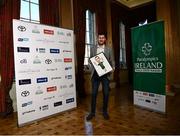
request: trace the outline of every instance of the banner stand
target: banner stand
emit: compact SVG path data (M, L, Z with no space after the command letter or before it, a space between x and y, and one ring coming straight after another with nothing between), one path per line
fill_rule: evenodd
M49 117L56 115L65 111L73 109L77 107L76 98L75 66L74 53L74 34L72 30L55 27L39 24L31 23L13 19L13 30L14 52L15 73L16 85L17 110L18 118L18 126L20 127L43 119Z
M166 112L166 87L165 89L166 81L166 74L165 53L164 28L164 22L162 21L158 21L156 22L150 23L145 25L132 28L131 32L132 36L132 45L133 67L133 77L134 99L134 105L136 105L156 111L164 113Z

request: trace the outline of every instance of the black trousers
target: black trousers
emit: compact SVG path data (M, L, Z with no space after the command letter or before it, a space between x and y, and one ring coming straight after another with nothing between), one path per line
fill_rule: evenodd
M96 101L99 87L100 83L102 83L103 95L103 114L106 114L107 112L108 105L109 93L109 81L108 76L107 74L100 77L98 76L96 70L93 75L91 80L92 84L92 94L91 98L92 96L91 101L91 113L95 115L96 109Z

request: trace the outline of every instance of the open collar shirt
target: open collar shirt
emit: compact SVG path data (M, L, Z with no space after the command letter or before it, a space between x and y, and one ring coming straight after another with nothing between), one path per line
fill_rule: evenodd
M104 52L105 45L100 45L102 46L97 45L97 54L101 53L101 52L105 53Z

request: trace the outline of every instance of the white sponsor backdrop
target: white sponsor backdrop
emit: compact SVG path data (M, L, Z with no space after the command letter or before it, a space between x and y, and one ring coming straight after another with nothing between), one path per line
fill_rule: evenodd
M51 115L74 108L78 105L76 104L75 75L74 51L73 40L73 31L65 29L38 24L29 23L17 20L13 20L13 27L14 49L15 70L16 84L17 107L18 111L18 125L20 126Z

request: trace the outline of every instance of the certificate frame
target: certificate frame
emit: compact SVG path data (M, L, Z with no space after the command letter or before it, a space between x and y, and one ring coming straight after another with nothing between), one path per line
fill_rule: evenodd
M100 53L90 58L90 61L97 73L99 77L100 77L112 71L113 70L112 66L111 66L103 52Z

